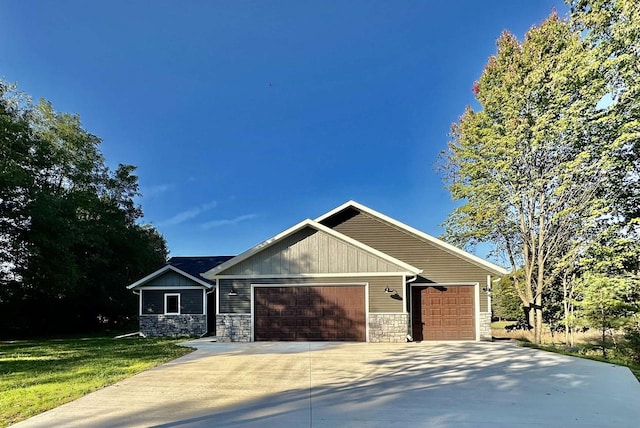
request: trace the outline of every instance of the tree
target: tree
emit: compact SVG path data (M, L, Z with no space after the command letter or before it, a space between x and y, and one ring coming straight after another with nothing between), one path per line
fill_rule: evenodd
M82 128L79 116L56 112L50 103L43 101L34 106L11 85L0 83L0 138L3 142L0 164L2 181L0 189L0 255L3 269L0 281L0 334L7 336L87 331L120 326L136 313L135 298L124 287L127 283L162 264L166 258L167 251L164 239L154 228L139 223L143 212L133 199L139 195L138 182L134 165L121 165L114 171L109 170L99 149L101 140Z
M591 326L599 328L601 332L602 348L603 357L606 358L606 334L610 333L615 345L615 337L612 331L622 327L627 324L633 315L638 312L638 294L639 290L637 281L628 281L622 278L615 278L590 274L586 274L581 278L579 287L584 297L579 304L581 315L586 318Z
M607 85L607 95L602 106L605 115L601 123L606 130L606 140L615 144L616 149L613 153L617 166L609 175L609 185L610 195L613 199L611 219L619 223L628 224L635 219L635 237L638 238L638 222L640 218L640 133L640 3L634 0L570 0L573 23L577 30L585 34L585 41L596 54Z
M508 320L518 320L522 318L523 314L522 307L522 303L515 291L513 287L513 282L511 278L506 275L493 285L491 291L493 316Z
M603 128L598 121L605 115L597 106L607 91L606 84L594 52L570 23L553 14L538 27L532 26L521 43L510 33L504 31L497 43L497 54L490 58L474 90L482 109L476 112L469 106L451 130L452 139L441 158L446 181L453 198L463 202L449 217L446 224L448 238L463 245L485 242L493 243L499 253L506 255L513 273L522 268L525 278L512 277L515 289L535 330L535 342L540 343L542 326L543 294L558 274L555 264L568 254L578 254L597 220L606 210L607 202L601 187L614 165L611 153L620 146L603 139Z
M33 154L33 143L30 122L29 112L21 108L29 100L21 94L15 92L15 85L8 84L0 80L0 281L7 283L12 283L18 280L13 268L24 253L24 247L19 239L20 232L26 227L28 220L22 210L28 199L27 190L32 186L32 176L31 171L39 166L38 160Z

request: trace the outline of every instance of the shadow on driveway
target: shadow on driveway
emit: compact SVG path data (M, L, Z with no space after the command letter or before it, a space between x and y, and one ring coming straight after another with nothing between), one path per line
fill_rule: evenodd
M627 368L499 343L456 342L451 343L368 344L364 343L300 343L198 344L199 351L26 421L25 426L153 426L157 427L264 426L334 426L523 427L636 427L640 416L640 385Z

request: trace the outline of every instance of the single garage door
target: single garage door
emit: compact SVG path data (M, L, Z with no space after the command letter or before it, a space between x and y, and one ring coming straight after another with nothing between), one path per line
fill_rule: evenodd
M474 286L412 286L412 331L414 340L476 340L474 316L475 312L474 301L475 290Z
M365 286L292 286L288 287L255 287L255 341L365 341Z

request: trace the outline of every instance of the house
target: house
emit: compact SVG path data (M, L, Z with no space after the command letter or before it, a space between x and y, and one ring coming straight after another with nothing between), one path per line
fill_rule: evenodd
M139 296L139 316L140 330L143 334L153 336L200 336L210 332L215 332L215 317L207 314L215 315L215 283L201 277L200 273L207 271L234 257L232 256L171 257L166 265L127 287Z
M202 257L172 258L166 266L127 287L139 295L141 332L152 335L194 335L215 334L218 341L288 341L297 340L403 342L407 340L491 340L491 306L490 289L493 281L507 273L505 269L444 242L354 201L350 201L313 220L305 220L235 257Z

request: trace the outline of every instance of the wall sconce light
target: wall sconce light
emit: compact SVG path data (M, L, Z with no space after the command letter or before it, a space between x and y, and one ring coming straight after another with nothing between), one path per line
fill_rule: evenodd
M396 289L393 289L388 286L387 285L384 290L385 293L390 294L390 298L397 300L402 300L402 297L401 297Z
M236 290L232 285L229 292L228 291L228 296L237 296L238 294Z

